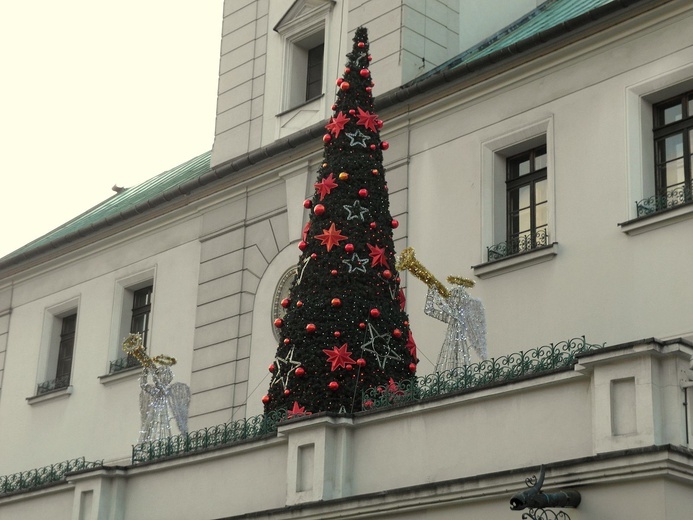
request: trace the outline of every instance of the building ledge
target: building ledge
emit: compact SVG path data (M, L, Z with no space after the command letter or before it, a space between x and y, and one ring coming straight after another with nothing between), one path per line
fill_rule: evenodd
M624 222L617 224L621 229L621 231L629 235L636 235L657 229L688 219L693 218L693 203L686 203L651 214Z
M127 368L114 373L98 376L99 381L101 384L108 385L126 380L136 379L141 373L141 366L137 366L135 367Z
M28 404L32 405L52 400L68 397L73 393L73 386L69 384L69 386L56 390L39 395L32 396L26 398Z
M519 253L496 260L472 266L474 275L482 279L489 278L551 260L558 254L558 242L552 244L534 249L528 252Z

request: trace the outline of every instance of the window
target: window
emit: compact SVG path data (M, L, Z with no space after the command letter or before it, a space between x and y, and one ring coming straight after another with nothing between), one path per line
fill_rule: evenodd
M481 142L481 262L473 267L474 275L484 279L551 260L558 252L554 222L555 209L553 156L553 118L548 118L522 126L514 126L512 121L504 121L487 130L494 138Z
M152 307L154 290L153 269L119 281L116 287L116 293L115 308L121 310L114 317L112 339L115 346L115 352L109 364L109 374L114 374L131 368L140 367L140 363L135 357L125 354L122 349L122 344L125 338L132 333L137 333L141 334L144 347L148 347L151 340Z
M285 104L285 109L290 109L301 105L322 95L323 89L324 29L299 40L290 42L287 51L287 60L285 67L288 72L285 76L285 80L288 81Z
M507 195L506 211L507 217L507 240L488 248L488 257L489 261L513 254L529 251L548 244L547 191L547 158L546 145L538 147L506 159L507 175L506 179Z
M653 106L653 127L655 170L655 195L637 202L637 216L643 216L688 202L692 201L691 164L691 154L693 150L693 90L657 104Z
M324 43L322 43L308 50L307 57L306 90L305 100L307 101L313 98L320 96L322 92L323 65Z
M50 392L66 388L70 385L77 324L77 312L72 312L60 318L56 317L52 320L55 330L59 324L59 333L51 336L55 336L51 343L50 350L48 354L48 369L46 373L49 379L38 384L37 389L37 396Z

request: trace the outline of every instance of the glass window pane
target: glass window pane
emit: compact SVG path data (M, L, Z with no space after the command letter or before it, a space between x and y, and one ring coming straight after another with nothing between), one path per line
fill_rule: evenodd
M671 106L662 109L662 115L661 124L665 125L673 122L681 120L683 116L682 111L682 106L680 102L678 102Z
M529 159L528 159L518 163L518 175L521 176L526 174L530 172L530 163Z
M535 203L538 204L547 201L547 183L546 178L542 180L535 183Z
M518 209L527 208L530 204L530 186L526 185L519 188L519 205Z
M659 162L669 161L681 157L683 154L683 134L676 134L666 138L658 143L659 145Z
M683 159L678 159L678 160L670 162L666 164L666 186L670 187L684 182L685 178Z
M538 153L535 157L535 170L538 170L546 168L547 164L547 155L545 151L543 151Z
M519 212L519 227L518 231L522 232L527 231L531 229L531 210L528 208Z
M548 207L546 203L536 206L536 227L541 227L546 225L548 221L547 218L547 211Z

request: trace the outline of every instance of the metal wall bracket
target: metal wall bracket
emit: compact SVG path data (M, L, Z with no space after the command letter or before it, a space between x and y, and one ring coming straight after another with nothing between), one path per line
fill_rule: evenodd
M550 509L545 509L550 507L563 508L577 508L581 501L581 496L579 492L574 490L560 491L552 493L544 493L540 491L543 484L545 476L545 469L543 464L540 469L539 479L535 476L526 479L525 482L529 489L516 493L510 500L510 510L520 510L529 509L528 513L523 513L522 519L539 520L570 520L569 515L562 511L556 512Z

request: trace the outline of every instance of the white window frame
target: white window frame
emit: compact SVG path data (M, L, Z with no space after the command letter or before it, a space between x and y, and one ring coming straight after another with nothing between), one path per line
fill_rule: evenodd
M474 274L483 279L519 269L552 259L558 252L555 223L555 200L553 122L553 118L547 118L520 128L514 129L501 136L482 142L481 163L482 169L481 184L482 188L481 219L482 226L481 233L481 263L473 266ZM547 145L547 201L549 245L489 262L487 254L488 247L507 240L507 158L542 145Z
M679 94L693 89L693 63L647 79L626 88L625 100L626 104L627 168L627 195L623 212L626 218L619 224L621 231L630 235L634 235L649 231L693 217L693 206L686 205L643 217L637 218L636 202L651 196L655 193L653 116L653 105Z

